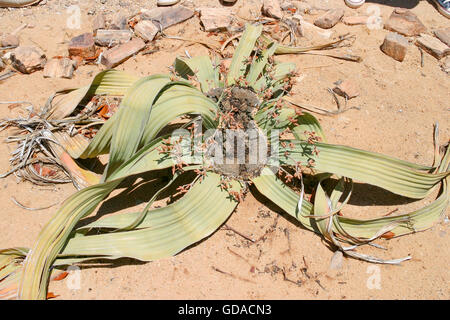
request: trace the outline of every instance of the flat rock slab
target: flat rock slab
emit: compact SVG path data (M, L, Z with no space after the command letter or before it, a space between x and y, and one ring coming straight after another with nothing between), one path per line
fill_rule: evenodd
M438 30L436 30L433 32L437 38L450 47L450 27L447 28Z
M227 30L230 26L232 22L232 15L229 9L221 8L200 8L200 19L204 27L206 32L218 31L223 30Z
M403 36L394 32L389 32L386 36L384 41L380 49L386 54L398 61L402 62L406 55L409 44L408 40Z
M142 20L135 25L134 30L136 35L137 35L146 41L152 41L158 32L159 30L157 26L152 22L148 20Z
M76 62L68 58L54 58L47 62L44 68L44 78L72 78L74 70L75 70Z
M20 72L28 74L41 69L45 66L47 60L44 52L39 48L35 46L19 46L11 52L11 62L13 67Z
M83 58L90 58L96 55L96 51L94 39L92 33L85 33L71 39L68 50L70 56L79 56Z
M108 68L112 68L118 65L126 60L140 51L145 47L145 42L141 39L135 38L128 42L115 47L104 52L101 59L101 63Z
M263 2L262 11L266 16L271 17L277 19L281 19L283 16L282 10L280 4L278 0L264 0Z
M444 43L438 39L434 37L427 34L421 34L419 38L417 38L416 43L416 45L420 47L435 57L435 58L440 59L450 54L450 48Z
M182 6L173 7L167 8L163 7L159 7L146 11L141 14L141 20L150 20L159 28L165 29L171 26L182 22L190 18L194 15L194 11L191 10Z
M112 47L113 46L127 42L130 40L133 34L130 30L108 30L98 29L95 38L95 43L100 46Z
M415 14L410 11L406 9L402 9L396 8L392 13L388 21L384 24L384 28L387 30L393 31L406 36L417 36L423 33L427 32L427 29Z
M344 14L344 10L342 9L333 9L326 12L325 13L314 20L314 25L315 25L323 29L329 29L336 25L342 18Z

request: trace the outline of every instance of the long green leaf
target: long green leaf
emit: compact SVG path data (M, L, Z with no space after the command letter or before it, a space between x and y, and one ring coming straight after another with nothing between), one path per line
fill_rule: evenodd
M327 172L347 177L381 187L394 193L411 198L420 199L430 194L435 186L450 174L450 172L445 172L433 174L428 172L433 168L418 165L380 154L344 146L321 143L316 143L315 146L319 152L319 155L313 154L313 146L306 142L298 141L290 141L295 145L293 149L280 147L280 154L281 162L287 164L294 164L294 161L300 161L305 165L310 159L314 160L314 168L322 172ZM289 152L289 157L285 158L285 152Z
M211 61L208 56L200 56L187 59L177 58L174 64L175 71L181 76L188 79L188 76L196 76L201 85L202 91L206 93L211 89L219 87L219 84L216 78L214 69Z
M239 77L244 75L247 67L245 62L249 57L251 53L254 49L255 44L262 31L262 25L256 26L251 25L247 24L244 32L234 53L227 78L227 82L230 86L236 82Z

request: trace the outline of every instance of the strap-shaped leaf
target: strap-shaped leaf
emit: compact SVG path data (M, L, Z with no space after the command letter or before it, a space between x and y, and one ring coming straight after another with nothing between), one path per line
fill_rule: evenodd
M255 60L250 67L250 69L247 75L247 80L252 87L254 86L256 81L263 71L268 61L269 57L273 56L274 53L277 47L277 43L270 43L267 48L268 49L264 49L260 56L255 57Z
M79 255L95 257L100 256L112 258L123 257L129 257L145 261L153 260L168 257L176 254L193 243L197 242L213 233L229 216L237 205L236 201L232 199L227 191L220 188L220 176L214 173L208 173L204 180L196 183L188 193L176 202L165 207L151 210L136 230L87 236L79 236L72 238L62 252L61 257ZM111 216L97 221L82 228L109 228L120 229L132 223L141 212L135 212ZM240 191L239 183L233 182L233 191ZM204 196L207 192L208 196Z
M283 107L280 111L279 115L275 118L273 118L268 114L273 110L263 109L258 111L255 117L259 127L267 131L274 129L284 130L291 124L288 118L297 119L297 124L292 130L295 137L299 140L307 140L308 138L304 131L310 132L314 132L316 136L320 137L321 141L325 142L326 138L322 128L320 124L316 118L308 112L304 112L300 115L296 114L295 109Z
M75 225L79 220L92 212L97 206L120 182L118 180L109 182L88 187L79 191L67 199L55 215L44 227L41 231L35 244L28 255L24 263L24 270L19 289L19 296L23 299L34 299L36 298L45 299L50 267L54 260L65 244L67 239Z
M380 230L385 230L386 226L396 225L390 231L397 236L425 230L433 226L442 216L449 203L449 195L448 188L449 178L442 179L442 189L440 194L437 199L430 204L422 208L409 213L400 215L366 220L352 219L340 216L334 216L336 221L333 224L332 230L346 240L353 238L372 239L376 236L380 236ZM254 179L253 182L258 191L279 207L302 223L303 226L318 233L321 233L314 219L308 217L314 213L314 208L312 204L303 198L302 211L298 212L297 207L300 196L275 177L272 171L266 168L261 176Z
M237 79L245 74L247 66L245 62L249 57L251 53L254 49L255 44L262 31L262 25L256 26L247 24L244 32L234 53L227 78L228 85L234 84Z
M44 247L54 246L51 256L39 254L41 241L31 250L38 250L37 254L29 255L23 268L18 264L14 264L13 260L24 255L12 256L0 253L0 290L4 290L7 297L16 295L16 287L21 275L25 271L21 284L20 297L25 299L35 296L45 298L45 289L48 278L48 272L49 264L61 265L73 263L95 258L108 258L129 257L145 261L149 261L174 255L189 246L212 234L226 220L236 207L237 202L230 196L229 192L220 188L221 177L214 173L208 173L202 182L197 182L187 194L179 200L163 208L155 209L149 212L136 230L89 236L79 235L70 239L61 254L56 254L61 248L58 243L66 244L62 240L55 244L54 239L62 239L54 233L49 234L48 242ZM67 200L64 207L74 213L79 213L77 218L72 214L67 222L72 228L78 217L83 216L91 212L103 197L106 189L114 187L118 180L83 189ZM141 212L124 214L108 217L86 227L92 228L97 227L122 229L134 221ZM45 227L41 234L53 228L55 232L65 232L57 225L55 219L64 215L59 214ZM232 182L232 190L239 192L241 188L240 183ZM46 269L33 269L39 266ZM208 192L208 198L203 196ZM78 203L78 210L74 207ZM26 248L21 251L26 253Z
M428 173L432 168L425 166L418 165L380 154L344 146L321 143L316 143L315 146L320 153L316 156L313 151L313 146L306 142L298 141L291 141L294 145L294 149L280 147L280 162L293 165L295 161L300 161L305 165L310 159L314 160L314 168L322 172L328 172L381 187L394 193L411 198L420 199L430 194L435 186L450 174L450 172L435 173ZM290 155L286 159L285 152Z
M332 188L331 195L328 195L324 188L322 186L322 182L329 179L326 175L319 183L316 190L314 202L314 216L316 219L316 223L320 232L324 238L346 254L355 258L375 263L392 264L398 264L411 258L410 256L405 258L390 260L385 260L354 251L358 244L366 244L382 235L386 232L392 230L397 226L410 218L397 218L394 222L385 224L371 239L359 239L351 235L344 230L340 224L338 216L336 215L339 211L338 206L338 202L344 192L345 185L344 178L339 179L338 183ZM338 239L338 237L349 243L353 243L356 245L349 247L344 247ZM337 229L340 233L336 236L333 230L333 222L339 226Z
M219 84L216 78L216 74L211 61L208 56L197 56L199 57L187 58L189 59L176 58L174 65L175 71L181 76L186 79L188 79L188 76L196 76L201 85L202 91L206 93L211 89L219 87Z
M47 111L44 117L51 119L61 119L71 114L80 103L87 100L93 96L103 94L119 96L123 96L127 91L139 78L122 71L114 70L113 69L101 72L95 76L90 85L76 89L67 89L59 91L48 100L46 107Z
M111 142L110 156L104 177L106 177L136 152L139 146L151 113L154 102L162 89L171 80L166 76L157 75L147 77L140 80L135 83L126 94L117 113L117 117Z
M279 88L281 88L281 84L278 84L279 81L285 79L288 75L293 73L296 69L296 65L293 63L289 63L280 63L275 65L270 77L267 76L261 77L256 81L254 85L254 89L258 91L263 90L270 88L274 92L278 91Z

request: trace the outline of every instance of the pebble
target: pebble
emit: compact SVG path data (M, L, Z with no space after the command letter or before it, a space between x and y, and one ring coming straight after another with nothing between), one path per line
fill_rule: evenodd
M344 14L344 10L342 9L333 9L326 12L325 13L314 20L314 25L324 29L329 29L336 25L342 18Z
M11 63L14 68L20 72L28 74L43 68L47 60L45 54L39 47L33 46L19 46L11 52Z

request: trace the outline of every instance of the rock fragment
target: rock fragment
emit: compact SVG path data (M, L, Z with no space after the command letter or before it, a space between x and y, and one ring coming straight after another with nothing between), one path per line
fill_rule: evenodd
M108 68L112 68L118 65L137 53L145 47L145 42L141 39L135 38L130 41L110 49L103 53L101 60L101 63Z
M151 20L158 28L158 29L162 28L163 30L171 26L182 22L190 18L194 15L194 11L182 6L175 7L171 7L167 8L163 7L159 7L149 10L142 12L141 17L142 20Z
M200 8L200 19L203 25L206 32L211 32L216 31L227 30L230 26L232 22L232 17L231 13L228 9L222 8Z
M65 58L54 58L47 62L44 68L44 78L72 78L74 70L77 63L68 58L64 57Z
M11 56L10 57L12 66L17 70L23 73L28 74L41 69L44 67L47 60L44 52L39 48L35 46L19 46L11 52Z
M146 20L142 20L135 25L134 30L136 34L137 35L146 41L152 41L158 32L160 30L150 21Z
M322 37L328 39L332 36L333 32L332 30L325 30L316 26L313 24L308 22L300 15L295 15L294 14L293 19L299 21L301 30L304 31L306 28L308 31L312 31L316 33Z
M389 32L386 36L381 48L382 51L396 60L402 62L406 55L409 44L407 39L401 35L393 32Z
M421 34L419 38L417 38L416 43L417 46L420 47L435 57L435 58L440 59L450 54L450 49L447 45L436 38L427 34Z
M283 16L282 10L280 4L278 0L264 0L263 2L262 11L266 16L271 17L277 19L281 19Z
M129 30L108 30L98 29L95 38L95 43L100 46L112 47L113 46L127 42L131 39L133 33Z
M392 13L388 20L384 25L384 28L387 30L393 31L406 36L417 36L427 31L427 29L415 14L408 10L404 9L396 8Z
M96 50L93 35L90 33L85 33L73 38L72 38L70 42L68 51L70 56L79 56L83 58L90 58L96 55Z
M342 18L344 14L344 10L342 9L333 9L326 12L314 20L314 25L324 29L329 29L336 25Z

